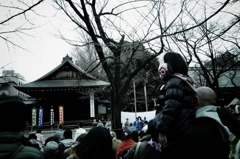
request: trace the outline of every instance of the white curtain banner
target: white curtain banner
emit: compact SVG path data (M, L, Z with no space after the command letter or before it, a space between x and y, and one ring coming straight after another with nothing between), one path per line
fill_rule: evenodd
M36 121L36 112L37 112L36 108L32 108L32 126L36 126L37 122Z
M52 126L54 123L54 110L55 109L51 108L50 113L50 125Z

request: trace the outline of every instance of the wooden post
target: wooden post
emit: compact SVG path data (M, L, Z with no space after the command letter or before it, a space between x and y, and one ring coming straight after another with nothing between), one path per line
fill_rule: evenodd
M137 107L136 94L135 86L135 82L133 82L133 87L134 95L134 99L135 113L135 118L137 118Z

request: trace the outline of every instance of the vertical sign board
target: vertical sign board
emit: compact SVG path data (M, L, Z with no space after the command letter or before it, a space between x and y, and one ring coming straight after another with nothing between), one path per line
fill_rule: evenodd
M60 125L64 124L64 108L61 104L59 107L59 123Z
M92 90L90 93L90 117L95 117L95 107L94 104L95 106L94 101L94 93Z
M54 111L53 107L51 107L50 112L50 125L52 126L54 123Z
M36 110L37 112L36 108L32 108L32 126L36 126Z
M41 106L39 109L39 116L38 120L39 118L38 125L40 127L42 127L43 119L43 108Z

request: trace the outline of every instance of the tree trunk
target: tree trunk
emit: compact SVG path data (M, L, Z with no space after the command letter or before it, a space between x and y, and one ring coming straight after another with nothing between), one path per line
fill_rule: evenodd
M121 116L122 100L117 94L118 94L117 91L112 90L111 93L111 103L112 119L112 129L115 133L116 132L118 139L122 134L122 129Z

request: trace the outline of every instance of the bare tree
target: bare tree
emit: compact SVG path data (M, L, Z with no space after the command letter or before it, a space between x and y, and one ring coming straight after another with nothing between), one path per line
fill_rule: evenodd
M179 25L189 11L184 7L187 6L192 7L192 12L197 10L194 6L199 4L199 1L183 1L178 3L174 1L129 1L129 0L118 2L117 0L110 4L110 1L80 0L79 3L71 0L62 1L60 0L55 0L57 5L68 17L76 26L76 30L85 32L89 37L94 46L100 62L104 70L111 85L111 99L113 128L119 130L121 127L121 110L123 106L123 102L122 98L127 92L133 78L148 64L165 50L174 50L174 47L171 46L168 40L179 34L188 32L202 25L214 17L229 4L229 0L226 1L217 7L213 9L211 14L197 24L191 19L187 19L185 26ZM131 71L129 68L131 63L136 60L135 56L138 52L138 47L142 46L144 45L145 49L152 52L151 56L145 59ZM131 41L131 44L138 42L137 47L132 47L128 54L128 58L123 62L121 56L125 44L124 41ZM76 46L76 41L72 41L62 35L63 39ZM106 48L111 55L105 53ZM79 46L85 42L78 42ZM169 11L171 11L172 15L169 15ZM131 17L133 19L127 19Z
M32 36L28 34L28 30L34 29L33 24L31 18L29 18L29 15L33 14L37 14L34 10L37 6L41 4L44 0L39 0L34 2L32 1L21 0L17 0L13 2L11 1L4 1L0 3L1 14L2 13L6 13L1 15L0 24L1 28L0 29L0 39L4 41L9 48L10 44L11 46L19 48L27 51L27 49L20 44L16 42L12 39L11 35L17 35L18 37L23 39L23 36L27 35L28 36ZM15 23L17 18L19 23Z
M75 64L84 69L86 73L90 73L95 77L102 80L107 80L106 75L99 62L98 57L93 44L91 42L87 42L89 40L86 40L86 41L87 43L83 46L81 47L75 46L73 49L71 54L72 56L75 60Z
M200 21L203 21L207 19L207 6L206 2L203 6L203 16L198 18L193 14L189 10L187 15L198 27L195 28L187 32L183 32L171 37L170 41L174 44L179 52L187 52L191 60L191 66L194 67L195 74L198 80L197 82L201 85L206 85L214 89L218 94L220 99L222 98L221 94L220 87L225 87L228 85L236 86L236 79L240 78L236 76L236 72L240 65L239 58L239 30L240 12L237 10L233 10L232 7L240 7L235 2L233 6L229 5L230 11L227 9L218 14L218 16L210 21L205 22L204 24L198 25ZM184 29L187 24L183 21L182 20L180 24ZM230 81L224 84L222 83L223 79ZM187 11L187 5L186 8Z

